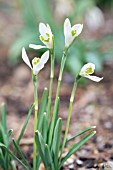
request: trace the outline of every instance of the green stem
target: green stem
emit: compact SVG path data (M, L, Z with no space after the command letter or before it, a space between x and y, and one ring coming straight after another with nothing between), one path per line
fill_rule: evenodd
M38 112L38 100L37 85L37 76L32 73L32 77L34 88L34 98L35 108L34 123L34 136L35 136L35 131L37 130L37 126ZM37 151L36 144L35 137L34 137L34 141L33 154L33 169L36 170L36 149Z
M50 50L51 60L51 67L50 80L49 93L48 99L47 112L47 118L49 118L51 110L51 106L52 92L53 83L54 75L54 59L55 57L54 52L54 48Z
M49 142L48 140L49 147L51 145L53 133L54 127L55 126L56 114L55 114L57 107L57 102L59 95L60 87L62 79L62 76L65 64L67 56L67 53L68 49L67 48L65 49L64 50L62 58L60 70L59 75L57 87L55 101L53 113L51 125L49 135Z
M69 128L70 121L72 109L74 99L77 86L78 81L76 77L74 83L73 88L71 94L69 106L68 112L68 116L66 126L65 135L64 133L64 138L61 150L60 158L59 163L61 161L62 155L66 142L68 132Z

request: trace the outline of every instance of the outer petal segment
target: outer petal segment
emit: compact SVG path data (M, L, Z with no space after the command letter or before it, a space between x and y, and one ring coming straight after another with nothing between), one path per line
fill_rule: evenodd
M46 37L46 33L48 32L46 25L44 23L40 23L39 26L39 31L42 36Z
M82 31L83 27L83 24L77 24L73 26L72 29L72 30L76 30L76 32L75 37L79 35Z
M22 49L22 58L25 63L32 69L32 67L30 63L29 59L27 55L24 47Z
M67 46L68 47L72 41L71 30L71 24L69 19L67 18L64 23L64 30L65 42L65 46Z
M33 71L36 76L39 72L44 66L44 64L48 61L49 57L49 50L45 52L42 56L39 63L37 65L33 67Z
M48 60L49 58L49 50L45 52L42 56L40 60L44 65Z
M33 44L29 44L29 47L34 49L39 50L37 49L48 48L46 46L38 45Z
M102 80L103 78L104 77L101 78L96 76L92 76L90 75L88 76L84 76L87 78L93 81L98 82Z

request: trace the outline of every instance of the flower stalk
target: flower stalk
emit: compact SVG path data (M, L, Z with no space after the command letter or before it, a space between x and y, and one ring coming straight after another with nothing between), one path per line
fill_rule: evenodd
M35 108L34 123L34 136L35 136L35 131L37 130L37 126L38 114L38 99L37 84L37 76L32 73L32 79L34 87L34 98ZM36 156L37 158L36 151L37 149L36 144L35 137L34 138L34 142L33 146L34 144L33 151L33 170L37 169L36 168Z
M68 111L68 116L66 126L65 135L64 133L64 138L61 150L60 157L60 161L61 161L63 150L64 152L64 149L66 142L68 132L69 128L71 115L72 109L73 104L76 90L78 82L80 77L78 78L79 77L75 78L74 84L72 90L70 100Z
M50 50L51 66L50 80L49 91L48 101L47 108L47 114L48 120L50 115L51 110L51 106L52 94L53 85L54 73L54 62L55 58L54 49L54 42L53 44L53 48L51 49ZM53 39L53 41L54 41L54 40Z
M48 140L49 147L51 145L53 133L55 124L56 116L55 111L56 113L57 107L57 102L59 95L60 89L62 78L62 76L65 64L67 56L68 48L65 48L63 52L62 60L61 63L59 75L57 87L55 101L53 113L51 125L49 135L49 142Z

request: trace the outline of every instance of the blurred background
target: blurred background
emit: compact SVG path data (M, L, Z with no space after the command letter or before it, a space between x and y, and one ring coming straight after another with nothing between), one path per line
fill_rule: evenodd
M88 62L93 62L96 66L96 74L104 77L104 80L98 84L87 81L87 83L82 82L77 90L76 99L73 110L72 117L72 122L70 130L70 135L75 134L75 132L91 125L97 125L97 136L92 141L88 147L84 148L84 152L78 152L77 156L79 159L84 156L88 158L92 156L99 162L113 159L113 139L112 135L113 127L113 76L112 78L113 70L113 0L40 0L0 0L0 103L4 102L7 104L8 116L8 127L14 129L14 136L18 135L20 127L19 122L23 123L24 120L29 107L33 100L33 88L31 78L31 73L28 67L23 62L21 58L21 50L24 45L31 59L35 55L41 56L42 50L36 51L28 48L30 43L38 44L42 44L39 39L39 33L38 26L40 22L49 23L55 36L56 65L53 92L53 100L55 97L55 92L57 84L57 79L59 71L59 66L64 45L63 23L66 17L70 18L72 25L79 23L84 24L83 32L76 40L70 49L66 64L60 96L61 100L60 116L64 119L64 131L65 129L65 123L67 116L67 112L68 104L74 78L73 78L84 64ZM39 97L41 97L44 86L49 86L49 79L50 63L48 63L44 69L39 75L38 87L39 91ZM32 117L25 137L32 137L32 130L33 124Z

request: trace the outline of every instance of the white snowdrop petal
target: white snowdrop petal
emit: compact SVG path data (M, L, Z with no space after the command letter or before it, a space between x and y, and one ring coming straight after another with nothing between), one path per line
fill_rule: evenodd
M83 28L83 24L77 24L73 26L72 29L72 30L76 30L76 32L75 36L77 36L81 33Z
M23 46L22 51L22 58L25 63L32 69L32 67L29 60L28 56L27 56L25 48Z
M45 37L46 36L47 28L45 24L44 23L40 23L39 26L39 31L41 35Z
M84 76L87 78L91 80L96 82L100 82L103 78L102 76L100 79L100 77L88 75L89 76Z
M40 61L37 65L33 67L33 71L36 76L43 67L44 67L44 63L43 63Z
M90 68L92 68L93 73L95 69L95 64L91 63L88 63L84 65L81 70L80 73L81 76L85 76L83 75L85 74L87 69Z
M69 19L67 17L64 23L64 34L68 34L66 33L71 31L71 24Z
M47 26L47 28L50 35L52 35L52 32L50 27L48 23Z
M45 52L41 57L40 62L44 64L48 61L49 57L49 50Z
M65 42L65 46L69 46L72 41L71 30L71 24L69 19L67 18L64 23L64 30Z
M46 46L38 45L33 44L29 44L29 47L34 49L39 50L37 49L48 48Z

